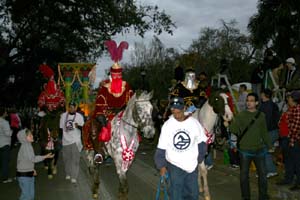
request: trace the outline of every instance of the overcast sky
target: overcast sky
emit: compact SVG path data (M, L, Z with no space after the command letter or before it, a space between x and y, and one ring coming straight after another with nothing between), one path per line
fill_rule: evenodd
M247 25L250 17L258 12L256 6L258 0L183 0L138 0L138 2L150 5L158 5L159 8L171 16L171 18L177 27L173 32L173 36L165 33L158 36L158 37L166 47L173 47L177 49L187 49L193 40L198 38L200 30L205 27L210 27L217 28L221 27L221 18L227 22L234 19L238 22L238 26L242 32L247 32ZM153 38L153 33L149 32L142 38L133 34L119 35L113 38L118 43L124 40L129 43L129 50L124 51L122 62L130 62L130 55L133 50L134 42L142 42L147 45ZM100 57L97 63L97 76L95 85L98 85L98 82L105 77L105 69L108 69L113 63L108 56Z

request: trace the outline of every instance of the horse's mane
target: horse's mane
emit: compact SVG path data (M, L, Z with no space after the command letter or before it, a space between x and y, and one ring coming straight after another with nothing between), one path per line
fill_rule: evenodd
M152 99L153 92L148 93L145 91L139 90L138 89L130 99L128 102L124 112L125 114L130 111L132 111L134 104L137 100L144 101L150 101L151 97Z
M130 99L127 104L127 107L131 107L129 106L131 105L138 99L146 101L150 101L150 98L151 100L153 94L152 92L148 93L145 91L139 90L138 89Z
M225 92L223 92L219 90L215 90L217 91L213 91L209 97L208 100L209 105L213 107L214 112L222 115L226 112L225 111L224 107L225 101L221 95L220 94Z

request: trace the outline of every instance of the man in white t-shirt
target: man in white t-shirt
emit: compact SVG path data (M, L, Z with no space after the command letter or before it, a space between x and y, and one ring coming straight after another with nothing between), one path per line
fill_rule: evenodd
M164 177L167 171L170 178L170 188L169 192L171 200L180 200L185 199L194 200L198 200L198 180L197 182L198 172L197 167L198 163L202 162L205 156L207 148L206 144L207 138L203 128L195 118L184 115L184 100L180 97L174 97L170 102L170 107L172 115L164 124L162 128L156 152L154 157L156 166L160 171L160 175Z
M63 133L62 142L63 147L62 149L64 165L66 174L66 178L67 180L71 180L71 182L75 184L77 181L77 179L79 171L80 153L82 149L83 145L82 146L81 133L82 127L84 123L84 119L82 115L80 113L76 112L76 104L71 102L69 105L69 111L62 114L60 120L60 129L61 127Z

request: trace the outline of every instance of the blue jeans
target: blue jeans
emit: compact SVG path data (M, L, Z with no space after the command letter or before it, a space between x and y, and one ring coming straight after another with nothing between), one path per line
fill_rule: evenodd
M170 198L172 200L198 200L198 194L199 196L198 187L198 183L197 179L198 175L198 170L197 166L196 168L193 172L189 173L169 163L167 167L170 178L170 186L169 190Z
M1 146L0 151L1 158L2 168L1 166L2 170L1 173L3 180L7 179L9 176L9 169L10 153L10 145L6 145L2 147Z
M213 161L212 154L213 149L212 149L208 152L207 156L206 156L204 161L205 165L209 166L213 165Z
M244 151L240 153L240 185L241 189L242 199L249 200L250 200L250 193L249 174L249 170L251 162L253 160L256 167L258 175L259 200L268 200L269 198L267 192L267 179L266 175L265 158L265 151L263 148L262 150L252 151Z
M280 146L282 153L283 157L283 161L285 170L284 181L288 183L292 183L293 181L294 172L293 169L292 164L293 160L290 159L289 154L289 138L287 137L281 137L280 140Z
M35 181L35 177L17 177L18 183L19 181L19 186L21 190L21 195L19 199L20 200L34 200L35 192L35 187L34 183Z
M267 153L267 155L265 157L265 161L266 165L267 173L276 173L277 171L276 165L274 164L273 157L271 153ZM279 134L278 130L271 130L273 131L269 131L270 136L271 136L272 143L274 146L274 143L278 140L279 136Z
M299 185L300 185L300 146L298 142L295 142L293 147L289 147L288 154L287 162L288 166L289 167L288 172L291 178L292 181L295 173L296 176L296 184Z

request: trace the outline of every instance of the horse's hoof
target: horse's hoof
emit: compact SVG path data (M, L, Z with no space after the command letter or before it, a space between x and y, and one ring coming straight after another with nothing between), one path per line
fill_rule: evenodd
M204 199L207 200L211 200L210 196L205 196Z
M93 199L97 199L98 198L98 194L93 194Z
M57 174L57 167L55 166L53 166L52 170L52 174L55 175Z
M48 175L48 179L53 179L53 175L49 174L51 175Z

